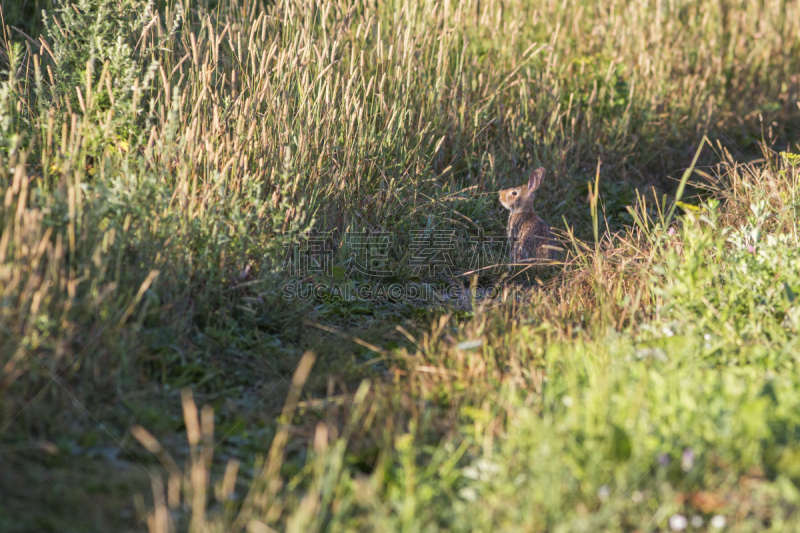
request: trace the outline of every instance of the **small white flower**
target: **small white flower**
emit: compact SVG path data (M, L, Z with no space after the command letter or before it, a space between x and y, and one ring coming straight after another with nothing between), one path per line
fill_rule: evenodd
M704 340L708 341L711 340L712 336L708 333L707 333L705 334L704 335Z
M602 485L598 490L598 498L603 502L607 501L610 495L610 490L608 486L606 485Z
M464 487L459 491L459 495L464 499L468 501L473 502L477 500L477 493L473 488L469 487Z
M675 514L670 517L669 522L669 526L672 531L683 531L687 527L688 523L687 519L683 515Z
M726 520L724 516L720 515L715 515L710 521L711 528L712 527L716 529L720 529L724 528L726 524Z
M463 476L468 478L477 480L479 477L479 473L476 468L469 466L462 469L462 474Z
M562 403L568 408L572 406L574 402L572 398L570 396L566 395L562 398Z
M695 454L691 448L684 449L681 459L681 467L683 471L688 472L693 467L695 458Z
M487 460L481 457L476 463L477 469L484 473L496 474L500 469L499 465L493 462Z
M674 335L674 331L670 328L668 326L664 326L662 329L662 333L668 337L670 337Z

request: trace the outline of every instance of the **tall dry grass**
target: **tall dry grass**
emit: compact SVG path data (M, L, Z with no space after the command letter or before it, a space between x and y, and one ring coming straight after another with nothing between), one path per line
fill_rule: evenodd
M277 377L292 372L305 348L304 316L320 311L281 300L283 244L312 227L331 233L338 268L344 265L343 236L347 231L388 230L398 238L393 264L402 266L411 230L449 227L462 239L478 227L492 235L505 231L493 194L533 166L544 165L551 177L537 200L537 208L561 233L570 251L563 273L530 275L538 288L509 293L486 308L433 319L433 326L395 332L409 343L407 351L378 349L395 381L379 381L356 402L349 393L330 423L304 432L318 458L290 485L279 484L278 457L249 503L255 531L279 524L312 531L346 515L357 522L412 526L423 501L414 490L436 476L419 467L432 445L469 435L448 456L443 443L433 463L448 475L480 453L491 454L511 412L539 415L537 410L511 410L508 391L532 390L527 406L536 405L552 376L565 375L557 394L587 385L599 421L610 398L603 373L634 343L661 343L681 313L723 335L724 364L757 361L773 370L787 367L793 312L774 290L757 306L724 260L728 251L760 284L771 275L794 284L787 268L765 265L792 241L768 244L764 256L744 254L766 234L796 235L796 165L774 155L797 139L800 42L798 2L615 2L602 6L586 1L327 2L285 0L266 7L257 2L189 3L97 0L61 4L46 13L45 35L26 36L8 26L3 33L0 96L0 293L0 397L4 430L47 435L71 398L100 403L152 382L180 387L195 379L186 367L235 371L242 360L266 359ZM181 508L205 517L203 494L211 494L207 455L198 446L212 433L208 415L188 437L196 449ZM673 180L693 164L695 190L719 203L676 205ZM367 471L408 476L392 484L375 474L368 483L342 466L354 447ZM719 318L743 315L743 301L761 331L741 335ZM703 288L723 278L742 291L718 302ZM783 355L765 363L754 346L764 339ZM158 532L170 527L162 505L150 524ZM701 329L679 349L704 351ZM360 317L343 313L326 327L359 324ZM232 473L224 478L220 507L226 509ZM170 465L169 495L174 505L177 469ZM585 424L603 440L604 426L595 420ZM457 488L444 482L434 493L454 494ZM712 144L691 163L703 138ZM374 423L385 416L390 435ZM733 388L718 397L741 399ZM721 227L747 228L728 236ZM225 510L217 524L231 525Z

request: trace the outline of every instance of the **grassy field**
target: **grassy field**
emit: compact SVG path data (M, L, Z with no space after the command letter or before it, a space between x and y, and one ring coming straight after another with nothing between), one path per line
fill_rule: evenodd
M275 0L0 0L0 466L0 531L249 531L527 531L531 532L796 531L800 525L800 0L643 0L596 2L586 0L358 1ZM521 183L540 165L548 172L535 205L557 234L562 251L556 265L508 268L503 250L507 216L495 193Z

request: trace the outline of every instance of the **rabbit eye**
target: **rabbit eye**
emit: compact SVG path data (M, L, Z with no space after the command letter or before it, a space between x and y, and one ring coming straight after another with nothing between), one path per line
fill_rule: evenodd
M517 196L518 194L518 192L517 191L513 191L512 194L513 196Z

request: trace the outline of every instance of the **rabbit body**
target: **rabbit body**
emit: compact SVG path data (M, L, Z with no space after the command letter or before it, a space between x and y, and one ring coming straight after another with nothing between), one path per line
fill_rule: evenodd
M508 223L508 235L510 255L510 262L515 263L537 261L553 261L557 259L556 241L547 222L534 212L533 205L536 191L543 181L545 172L544 168L538 168L531 173L527 184L504 190L499 193L501 204L510 211Z

